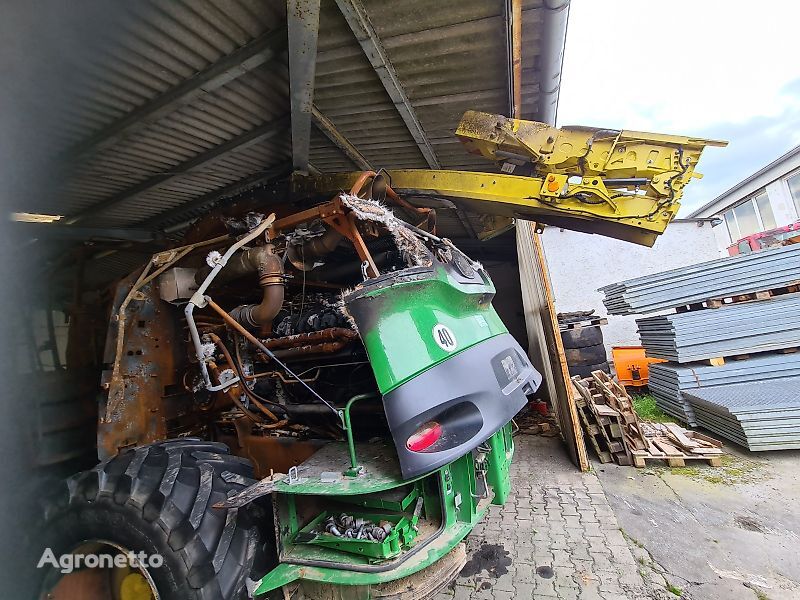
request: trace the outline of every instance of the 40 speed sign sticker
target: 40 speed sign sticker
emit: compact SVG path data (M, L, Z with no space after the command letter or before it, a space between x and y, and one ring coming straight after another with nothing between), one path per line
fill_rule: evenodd
M457 347L457 341L454 333L447 326L440 324L436 324L433 329L432 332L434 340L439 347L448 352L454 351Z

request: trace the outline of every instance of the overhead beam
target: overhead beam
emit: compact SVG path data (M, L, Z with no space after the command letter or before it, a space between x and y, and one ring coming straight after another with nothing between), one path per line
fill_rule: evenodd
M205 167L231 153L242 150L248 147L264 141L285 130L289 125L289 117L284 117L257 127L172 168L168 173L158 174L110 198L100 202L65 220L66 224L71 225L93 216L103 213L125 201L129 201L145 193L162 186L183 176L192 170Z
M320 0L287 0L287 11L291 108L292 162L295 170L304 174L308 173L313 98L319 24Z
M435 169L442 169L433 148L400 81L398 76L379 37L374 29L360 0L336 0L337 5L351 29L396 108L430 168Z
M74 227L61 227L48 223L19 223L14 225L15 228L31 238L53 240L84 241L126 241L146 243L160 239L158 232L142 228L96 228Z
M259 172L221 188L160 213L141 222L136 225L145 229L153 228L157 229L160 225L174 220L192 211L203 209L220 200L246 191L250 188L289 173L291 169L291 164L288 160L263 171Z
M200 97L217 89L275 58L286 47L287 29L282 26L255 39L174 87L132 111L87 139L66 150L62 156L65 161L74 163L86 156L113 145L135 132L140 130Z
M361 153L335 126L315 105L312 105L312 118L316 127L336 146L359 168L363 170L375 170L369 162Z
M507 69L509 116L522 120L522 4L521 0L505 0L504 15L507 43Z

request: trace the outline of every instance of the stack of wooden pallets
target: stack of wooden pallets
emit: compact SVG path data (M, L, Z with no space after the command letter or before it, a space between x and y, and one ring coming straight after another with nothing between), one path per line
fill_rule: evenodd
M602 371L596 371L588 378L573 377L572 381L576 394L577 409L587 438L594 449L601 463L615 462L620 465L632 465L643 468L648 460L662 460L672 467L685 466L686 461L703 461L712 466L721 466L720 456L724 454L721 442L697 432L686 430L675 423L653 423L640 420L635 412L632 400L623 387Z

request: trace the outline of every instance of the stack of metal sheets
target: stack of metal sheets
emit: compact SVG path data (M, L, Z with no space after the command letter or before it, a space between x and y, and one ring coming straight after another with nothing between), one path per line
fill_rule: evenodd
M800 281L800 244L783 247L724 258L612 284L598 289L606 295L603 301L609 315L643 314L710 300L788 286Z
M776 297L765 301L747 302L727 305L718 309L707 309L645 318L636 320L642 344L648 356L683 363L713 358L776 350L800 345L800 292Z
M712 366L695 363L683 365L672 363L657 363L649 365L649 376L648 387L655 397L658 407L666 413L692 426L698 425L693 410L683 392L702 388L708 388L732 384L764 381L792 377L800 377L800 351L789 354L760 354L744 360L729 361L720 366Z
M800 378L787 378L762 382L725 385L711 388L702 388L684 392L694 411L699 425L719 435L746 447L752 451L796 449L800 447Z

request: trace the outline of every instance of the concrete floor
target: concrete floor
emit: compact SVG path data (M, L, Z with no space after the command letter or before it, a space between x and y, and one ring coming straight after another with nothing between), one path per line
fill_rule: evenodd
M561 441L556 437L518 435L516 439L516 452L512 466L512 493L504 507L492 506L486 518L467 538L469 561L452 587L438 596L436 600L531 600L535 599L586 600L619 600L646 598L674 600L660 575L638 564L629 543L622 534L595 472L580 474L569 461Z
M467 539L470 561L452 587L438 596L437 600L583 599L606 600L675 600L679 597L690 600L800 600L800 452L744 453L732 447L721 469L700 464L681 469L653 466L643 469L593 463L591 473L577 473L559 438L521 435L516 439L517 450L512 468L513 492L505 507L492 507L486 519Z
M611 507L639 562L662 571L668 581L682 590L684 597L699 600L800 600L800 451L750 453L731 444L725 448L731 454L720 469L701 465L680 469L657 467L643 469L593 464Z

